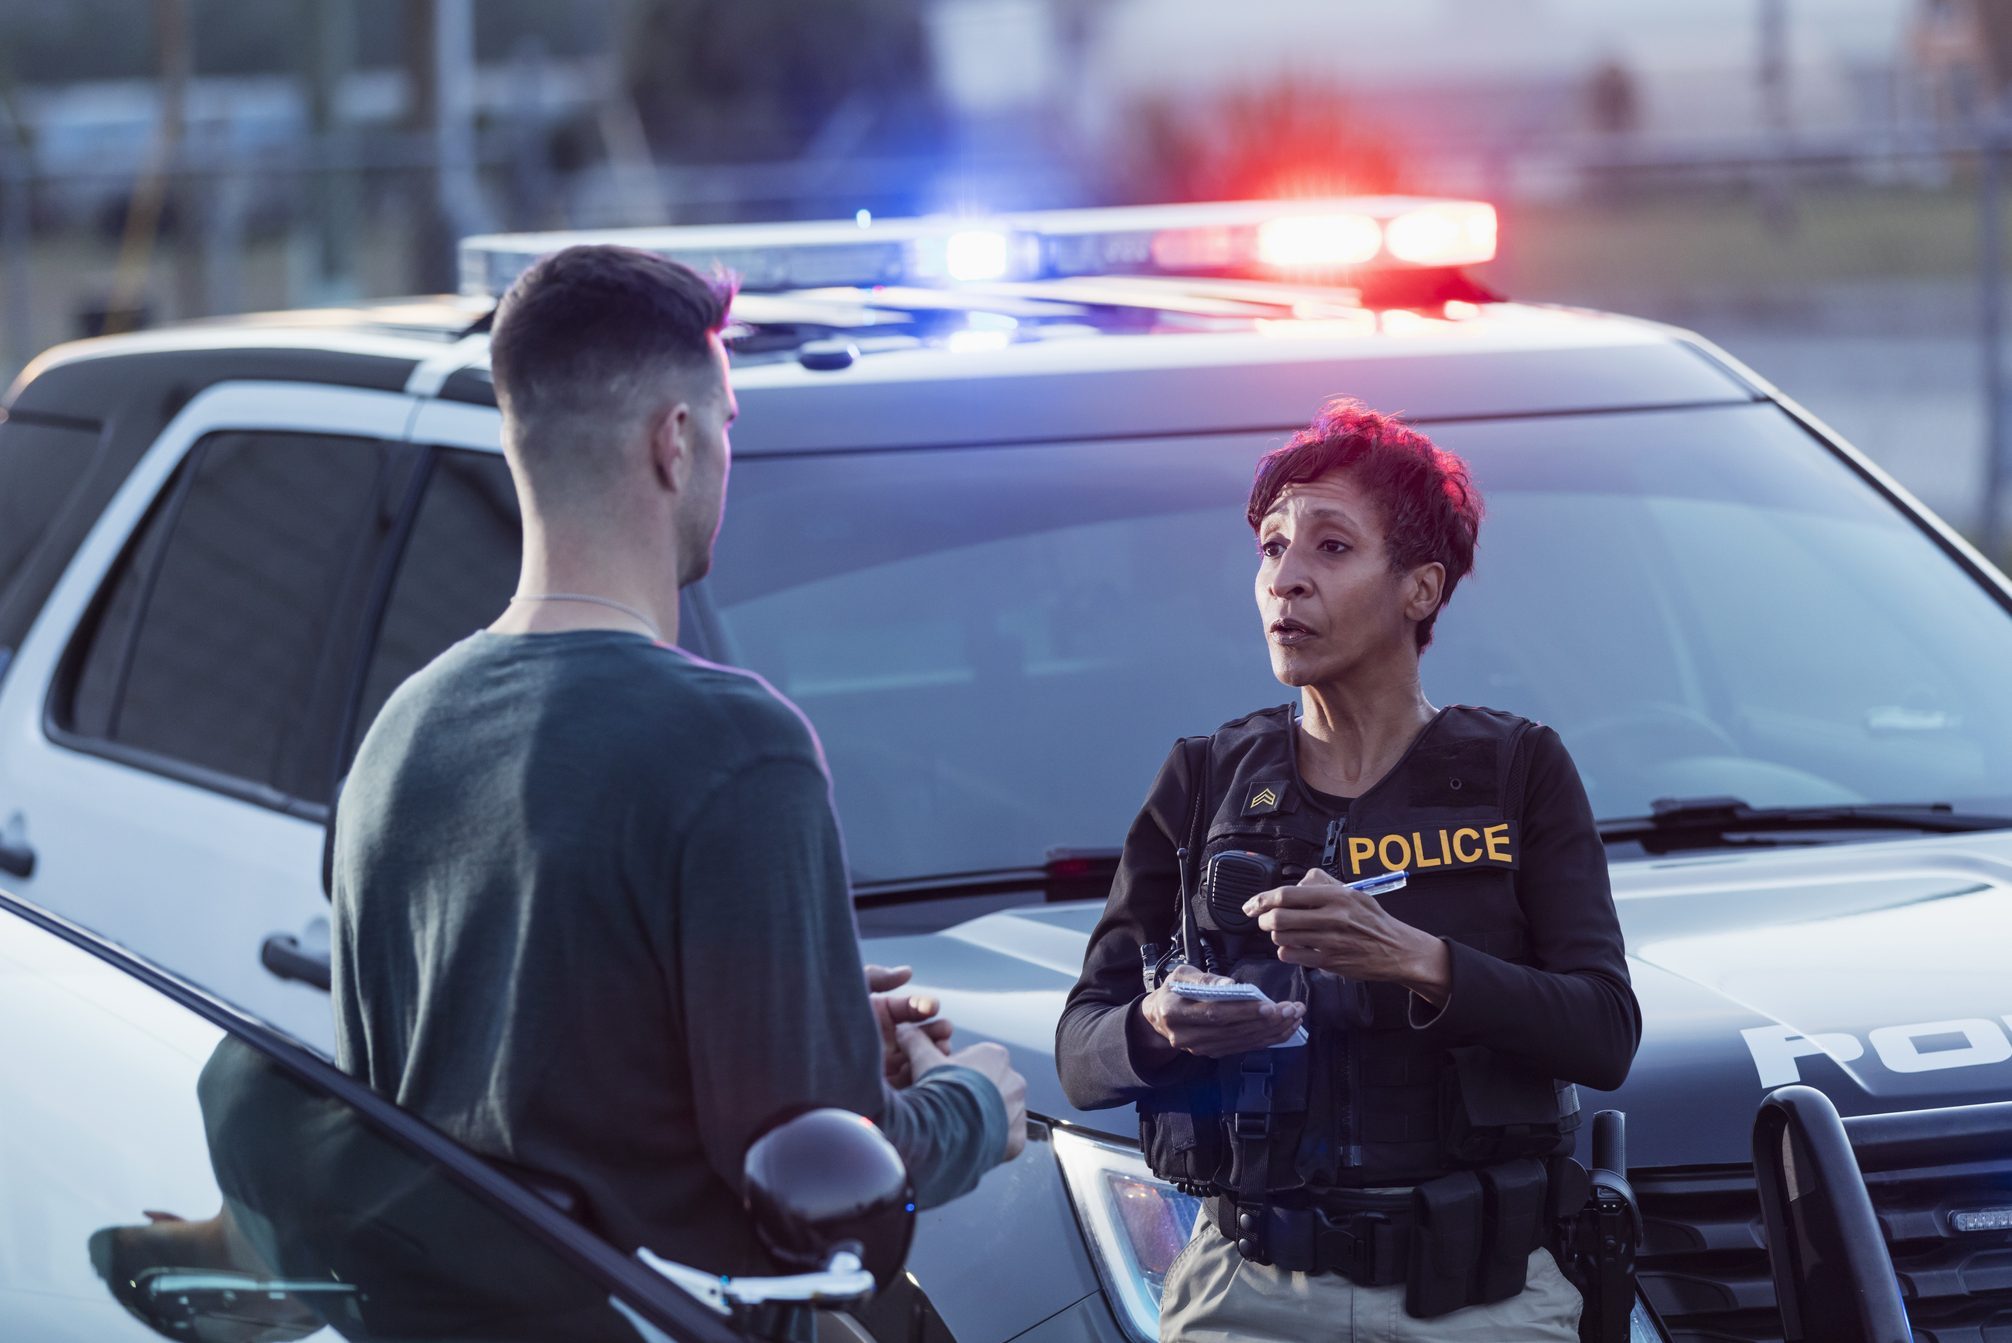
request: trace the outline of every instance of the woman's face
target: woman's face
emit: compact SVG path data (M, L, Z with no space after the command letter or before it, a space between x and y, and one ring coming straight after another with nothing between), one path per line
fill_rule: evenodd
M1255 591L1275 676L1286 685L1344 683L1395 658L1416 659L1415 624L1436 608L1443 570L1436 562L1404 574L1390 571L1380 509L1346 472L1332 472L1309 482L1287 486L1261 523L1258 534L1260 558Z

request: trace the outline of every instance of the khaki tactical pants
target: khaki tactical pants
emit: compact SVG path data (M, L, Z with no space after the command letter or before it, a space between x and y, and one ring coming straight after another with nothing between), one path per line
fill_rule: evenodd
M1582 1299L1545 1248L1530 1256L1525 1289L1517 1296L1492 1304L1471 1306L1431 1319L1417 1319L1404 1313L1404 1286L1362 1287L1337 1274L1301 1274L1246 1261L1214 1225L1205 1208L1189 1242L1169 1268L1163 1289L1160 1332L1162 1343L1230 1343L1234 1340L1349 1341L1353 1343L1405 1343L1452 1340L1577 1343Z

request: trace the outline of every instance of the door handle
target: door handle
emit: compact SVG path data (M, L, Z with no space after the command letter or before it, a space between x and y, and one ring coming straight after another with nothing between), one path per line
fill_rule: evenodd
M298 938L290 934L275 933L266 938L261 947L260 959L263 966L278 978L306 983L325 991L331 988L331 965L326 953L319 955L303 950Z
M23 880L31 878L37 866L37 854L27 839L26 818L22 812L14 811L0 822L0 871Z

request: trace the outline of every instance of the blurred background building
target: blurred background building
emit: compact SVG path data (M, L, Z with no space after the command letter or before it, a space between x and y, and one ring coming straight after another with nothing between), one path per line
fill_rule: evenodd
M1688 324L1730 347L1855 440L1959 526L1975 527L1985 452L2007 437L2002 347L2005 214L1997 208L2012 69L2011 0L1062 0L175 0L0 0L0 374L57 340L170 320L454 288L453 241L467 231L814 217L1378 191L1483 195L1503 211L1503 254L1482 278L1512 297L1604 307Z

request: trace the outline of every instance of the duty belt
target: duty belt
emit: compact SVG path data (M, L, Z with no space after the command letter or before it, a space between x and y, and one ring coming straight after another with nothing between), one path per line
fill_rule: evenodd
M1409 1192L1400 1194L1354 1196L1364 1207L1352 1210L1321 1206L1290 1207L1274 1204L1240 1209L1232 1197L1220 1194L1212 1203L1215 1226L1247 1258L1296 1273L1337 1273L1362 1286L1389 1286L1406 1281L1410 1265L1411 1231L1416 1221Z
M1530 1254L1551 1240L1553 1228L1577 1213L1586 1196L1583 1171L1570 1161L1557 1163L1556 1178L1542 1160L1524 1158L1489 1167L1451 1172L1406 1190L1292 1190L1256 1203L1223 1193L1211 1205L1216 1225L1244 1258L1293 1272L1338 1274L1366 1288L1403 1284L1405 1313L1426 1320L1472 1304L1504 1300L1524 1289Z

